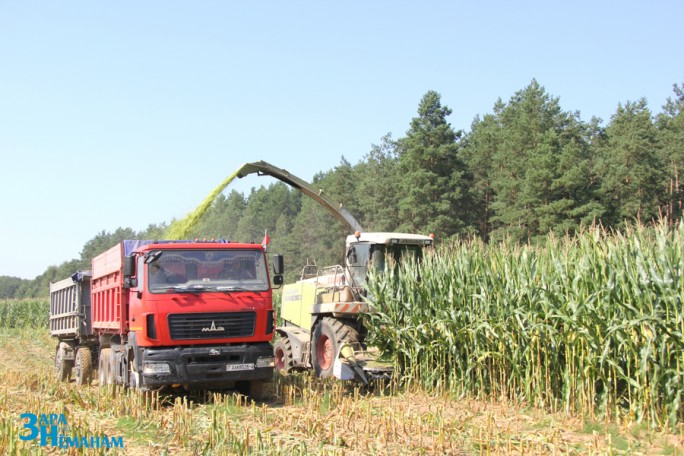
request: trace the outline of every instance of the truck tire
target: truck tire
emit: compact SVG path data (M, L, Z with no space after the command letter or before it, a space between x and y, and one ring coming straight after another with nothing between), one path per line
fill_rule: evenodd
M351 323L338 319L330 317L324 317L316 326L313 333L311 354L314 370L317 377L326 378L333 375L333 370L334 362L338 355L340 347L344 343L354 346L358 345L358 333Z
M90 348L84 346L78 348L76 352L74 369L76 384L79 385L90 385L92 377L92 353Z
M273 378L263 379L237 382L236 387L237 391L252 398L255 401L264 402L269 401L273 398L275 390Z
M110 376L109 372L110 368L109 356L110 350L109 348L104 348L100 350L98 368L98 373L99 385L102 386L109 384Z
M131 358L128 362L128 375L129 381L128 385L130 389L139 390L141 387L141 377L136 367L135 359Z
M277 341L274 347L275 367L276 372L285 376L291 372L293 368L293 356L290 339L287 337L283 337Z
M59 343L57 346L55 356L55 368L58 380L62 382L68 382L70 379L72 370L71 363L66 360L66 349Z

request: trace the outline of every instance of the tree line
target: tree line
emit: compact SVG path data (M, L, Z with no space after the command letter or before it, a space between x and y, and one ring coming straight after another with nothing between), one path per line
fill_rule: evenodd
M312 184L346 206L367 231L396 231L435 234L438 240L479 237L486 242L508 241L536 243L551 232L572 235L593 223L617 230L636 221L647 223L662 218L673 224L683 216L684 185L680 176L684 167L684 85L673 84L673 94L655 115L644 98L619 104L605 127L601 119L581 120L579 112L563 111L558 98L549 94L535 79L514 94L505 102L498 98L491 113L475 117L469 131L455 130L447 120L452 110L441 102L441 94L430 90L423 96L404 136L396 140L388 133L355 165L343 158L335 168L317 173ZM347 229L316 203L280 182L252 189L247 195L234 190L220 195L193 230L191 236L260 242L266 229L271 239L270 251L285 254L291 281L308 261L323 266L342 262ZM89 269L89 259L124 238L163 238L166 222L139 232L126 228L100 232L84 246L80 258L52 267L32 281L0 276L0 297L22 297L46 295L48 281L64 278L78 268Z

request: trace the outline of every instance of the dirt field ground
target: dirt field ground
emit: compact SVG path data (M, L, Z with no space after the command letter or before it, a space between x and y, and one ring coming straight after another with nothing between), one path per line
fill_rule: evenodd
M116 388L84 387L56 382L52 362L54 343L47 333L35 334L27 330L1 330L0 335L0 454L115 454L138 455L253 454L319 454L342 455L433 454L684 454L683 430L666 432L650 429L644 424L606 423L599 420L541 411L515 404L433 395L418 391L398 391L391 389L365 391L344 382L315 380L306 375L277 379L273 401L257 403L233 393L170 394L151 396ZM24 441L31 433L30 419L21 414L34 414L38 420L61 419L56 434L59 442L70 444L68 449L51 446L51 435ZM76 441L101 448L74 448ZM105 448L122 442L123 448ZM46 433L51 430L51 423L46 422Z

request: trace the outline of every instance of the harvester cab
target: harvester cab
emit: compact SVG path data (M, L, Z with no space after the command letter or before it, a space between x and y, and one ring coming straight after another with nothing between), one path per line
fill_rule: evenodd
M421 260L424 248L433 246L433 238L429 236L403 233L384 232L370 233L357 232L353 235L348 236L346 242L347 250L345 259L350 278L355 288L365 289L367 273L372 269L378 272L382 272L391 267L404 261Z

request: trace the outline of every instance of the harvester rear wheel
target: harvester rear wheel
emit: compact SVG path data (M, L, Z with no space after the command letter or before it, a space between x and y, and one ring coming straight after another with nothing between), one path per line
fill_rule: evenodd
M312 362L316 376L323 378L329 377L333 375L334 362L339 354L340 347L345 343L354 346L358 346L358 333L351 323L346 321L330 317L324 317L316 326L314 330L312 341L314 345L312 348Z
M293 368L293 356L290 339L287 337L283 337L276 342L274 348L275 364L276 372L282 375L288 375Z

